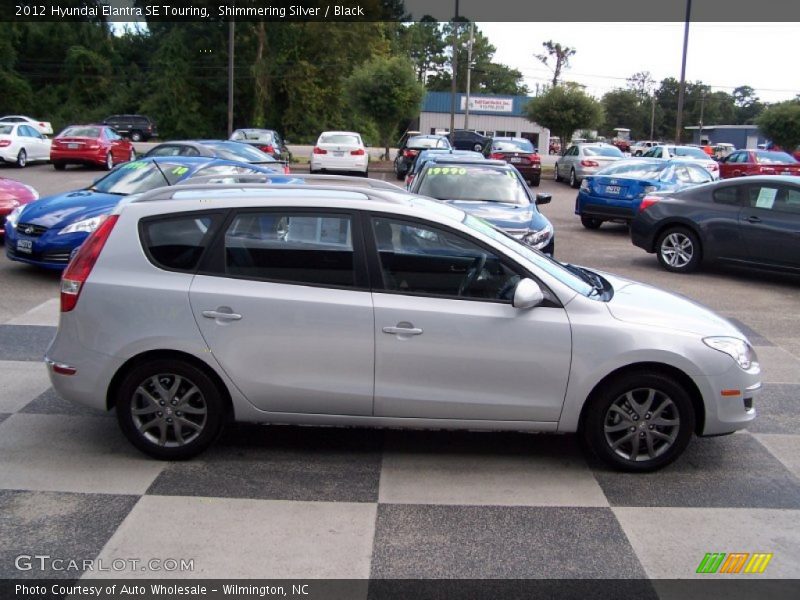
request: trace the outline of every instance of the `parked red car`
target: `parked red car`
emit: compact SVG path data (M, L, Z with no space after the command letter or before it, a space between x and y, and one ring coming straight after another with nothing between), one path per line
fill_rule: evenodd
M530 182L534 186L539 186L541 175L541 161L539 155L531 142L525 138L505 137L494 137L492 144L490 159L504 160L516 167L526 181Z
M15 180L0 177L0 236L5 237L5 232L6 218L12 211L18 207L29 203L39 198L38 192L33 188Z
M69 164L76 164L99 165L110 171L116 164L136 159L136 155L133 144L128 140L123 138L110 127L102 125L78 125L68 127L63 131L52 141L50 159L55 169L62 170Z
M770 150L737 150L720 160L720 178L727 178L751 175L787 175L800 176L800 163L786 152Z

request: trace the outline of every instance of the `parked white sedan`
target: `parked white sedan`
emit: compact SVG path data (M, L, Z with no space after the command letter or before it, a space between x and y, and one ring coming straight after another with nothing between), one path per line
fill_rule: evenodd
M692 146L659 145L652 148L643 155L645 158L654 158L663 159L680 158L695 163L709 171L713 179L716 180L720 178L719 164L704 152L701 148Z
M26 124L31 126L44 135L53 135L53 130L51 122L41 121L22 115L7 115L9 116L0 117L0 124Z
M28 124L0 123L0 158L1 162L13 163L22 168L26 166L29 161L48 161L50 157L51 140Z
M310 170L311 174L323 171L333 171L358 172L367 177L368 171L368 153L360 135L354 132L330 131L322 133L313 149L310 160Z

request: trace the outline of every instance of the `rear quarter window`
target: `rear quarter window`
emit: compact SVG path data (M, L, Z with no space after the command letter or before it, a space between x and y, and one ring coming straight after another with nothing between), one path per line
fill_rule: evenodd
M219 214L195 214L182 215L143 220L140 225L140 237L147 256L151 263L160 268L171 271L192 272L196 270L204 251L208 245L221 218Z

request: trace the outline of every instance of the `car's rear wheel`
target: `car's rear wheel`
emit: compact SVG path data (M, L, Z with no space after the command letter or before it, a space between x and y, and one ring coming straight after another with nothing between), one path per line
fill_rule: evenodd
M569 180L569 184L572 188L576 188L580 185L577 179L576 174L574 169L570 170Z
M178 360L156 360L135 367L124 378L118 390L116 401L117 416L121 429L131 443L144 453L162 460L182 460L194 457L211 445L221 431L225 414L225 404L216 385L203 371L186 362Z
M600 218L593 217L581 215L581 223L584 227L588 229L593 230L599 229L603 222Z
M62 162L54 162L53 165L54 169L57 170L61 171L65 170L66 166L66 164Z
M612 380L591 401L584 420L582 434L590 449L602 460L616 469L633 472L643 472L657 470L674 461L686 449L695 426L695 415L691 400L686 390L672 377L656 371L642 371L625 374Z
M482 152L483 148L483 147L481 144L477 143L475 145L474 143L473 150L476 152Z
M114 163L113 156L111 152L107 152L106 158L104 166L106 170L110 170L113 169Z
M668 271L688 273L697 269L701 260L701 247L698 237L690 230L680 227L666 229L659 237L656 244L656 251L660 265Z
M134 142L138 142L142 141L142 136L141 132L137 131L133 131L130 136L131 140Z
M24 168L27 164L27 155L25 150L21 149L17 155L16 164L18 168Z
M136 149L132 149L130 153L129 160L130 161L135 161L137 157L135 150Z
M532 186L537 187L540 185L540 176L534 177L531 181Z

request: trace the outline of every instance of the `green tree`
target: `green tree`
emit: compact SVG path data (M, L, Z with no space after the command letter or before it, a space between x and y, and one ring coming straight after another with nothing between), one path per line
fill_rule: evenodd
M600 103L588 95L578 86L565 84L551 88L544 94L533 99L524 107L523 111L528 119L549 129L562 140L562 145L571 139L573 132L580 129L590 129L599 126L603 120L603 109Z
M362 113L373 120L377 129L381 143L385 148L385 157L389 155L390 141L400 122L418 115L424 88L417 81L413 70L404 59L397 57L390 59L378 57L358 67L344 83L347 96L353 109Z
M736 112L736 124L752 124L766 107L765 103L762 103L752 87L746 85L739 86L733 90L732 94Z
M604 136L613 137L615 127L626 127L631 129L631 139L643 139L649 136L651 103L649 98L640 96L639 92L629 89L617 89L606 93L601 100L603 106L605 117L603 128Z
M791 152L800 145L800 100L796 99L768 106L755 122L766 137L786 151Z
M553 74L552 82L552 86L556 88L559 79L563 70L569 67L569 59L576 54L576 50L567 46L562 46L560 43L549 40L542 44L545 50L543 54L534 55L540 62L552 70Z
M415 22L405 27L401 32L401 41L414 67L418 81L425 84L430 76L437 74L443 70L447 60L445 56L446 42L443 36L440 24L435 19L426 15L419 22Z

